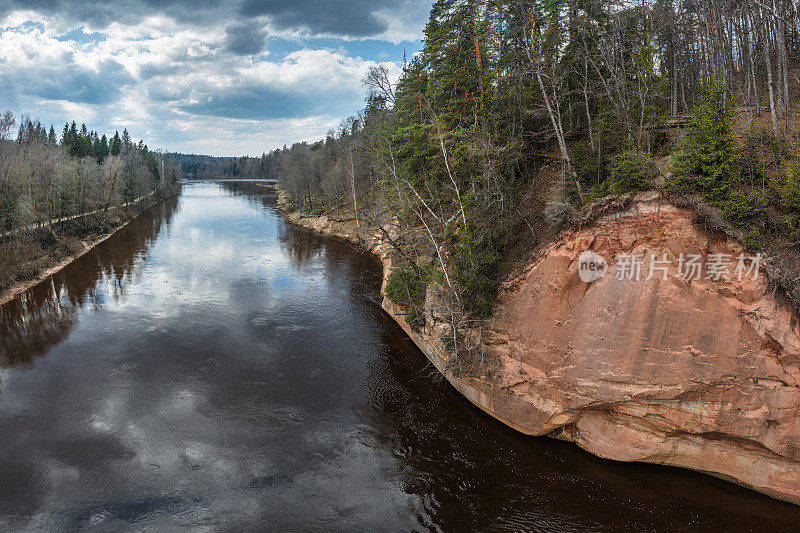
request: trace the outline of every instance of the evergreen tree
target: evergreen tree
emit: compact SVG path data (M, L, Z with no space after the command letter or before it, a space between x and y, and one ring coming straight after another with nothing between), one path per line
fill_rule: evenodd
M120 136L118 131L116 131L110 143L110 151L111 155L116 156L120 154L121 148L121 141Z
M700 193L705 199L714 204L720 205L726 200L736 181L738 173L738 144L732 132L733 107L723 81L717 76L711 84L704 88L701 94L699 103L695 108L693 117L674 157L673 174L677 181L678 186L687 191Z
M92 132L91 137L90 135L91 149L90 154L94 157L99 161L100 143L99 138L95 132Z
M80 150L80 141L78 132L77 127L75 121L73 121L66 136L66 142L62 143L66 148L70 156L76 157Z
M424 30L425 38L424 60L430 73L430 93L431 104L448 130L456 128L477 126L482 119L488 91L490 85L486 75L487 60L480 17L478 0L437 0L432 7L428 24Z
M69 133L70 131L68 122L67 124L66 122L62 132L61 141L61 145L65 147L68 147L69 137Z
M655 172L651 166L647 163L647 160L635 153L628 153L617 158L611 171L610 177L614 192L623 193L640 190L648 187L650 183L655 176ZM629 150L633 151L633 147L629 146Z
M159 163L155 156L142 141L139 142L139 148L145 162L150 172L152 184L157 184L160 179Z
M392 142L401 171L413 182L420 182L431 174L440 170L433 162L439 151L432 137L432 127L428 119L427 99L428 83L427 72L421 59L415 57L406 67L396 89L396 100L394 111L396 121L392 136ZM384 139L375 139L381 144Z
M121 139L121 146L122 150L127 150L130 148L131 144L131 139L127 129L124 129L123 132Z
M92 153L92 135L88 130L85 124L82 124L78 137L79 139L79 144L76 155L79 158L90 156Z
M102 163L108 153L108 145L106 137L104 133L101 138L94 132L92 140L92 156L96 159L98 163Z
M787 164L785 181L780 188L781 199L785 209L796 213L800 213L800 157L796 157Z
M109 148L107 136L103 134L100 139L99 148L99 154L98 161L102 163L103 160L108 156L109 152Z

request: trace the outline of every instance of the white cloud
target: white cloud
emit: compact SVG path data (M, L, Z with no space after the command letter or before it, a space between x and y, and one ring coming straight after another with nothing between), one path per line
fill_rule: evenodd
M401 9L382 8L375 13L376 17L387 25L387 29L376 38L396 43L420 40L423 36L423 31L428 19L428 14L432 5L432 0L403 0Z
M26 112L57 128L67 120L85 121L90 128L106 132L128 128L134 138L143 138L151 147L218 155L255 154L294 142L319 138L342 119L364 105L361 81L371 66L383 63L396 78L400 70L395 62L373 60L351 55L342 48L308 48L293 44L299 49L275 55L257 45L264 32L272 32L269 17L232 23L230 17L196 23L178 23L174 16L160 13L130 21L68 23L69 17L37 14L28 10L11 12L0 25L0 99L16 113ZM375 13L387 29L381 39L393 42L419 37L418 16L385 9ZM411 7L425 11L429 2L406 0ZM286 28L277 33L298 36L299 29ZM249 33L237 41L231 35L240 29Z

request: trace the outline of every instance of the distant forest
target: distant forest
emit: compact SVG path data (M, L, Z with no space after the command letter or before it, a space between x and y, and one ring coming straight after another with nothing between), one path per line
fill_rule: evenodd
M52 124L49 128L23 114L18 121L10 111L0 115L0 233L22 231L34 224L41 225L55 219L119 205L156 191L169 189L180 181L180 172L168 156L153 152L142 141L134 142L126 130L108 135L89 130L85 124L78 127L75 121L66 124L58 137Z
M260 157L217 157L204 155L169 153L169 156L181 170L183 177L190 179L211 179L248 178L275 179L274 168L275 156L273 152L269 154L264 154Z
M25 115L16 118L11 112L0 113L0 290L18 281L32 278L53 263L81 249L80 238L105 233L122 223L139 207L179 191L181 178L180 171L167 155L151 151L142 141L135 142L125 130L111 134L101 134L75 122L65 124L59 136L53 126L47 127Z

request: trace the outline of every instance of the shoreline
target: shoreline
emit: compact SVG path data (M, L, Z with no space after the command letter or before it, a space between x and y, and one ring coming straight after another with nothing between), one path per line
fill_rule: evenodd
M401 328L406 335L453 388L472 404L480 410L504 425L527 436L547 436L520 425L500 414L495 404L504 406L513 412L523 405L511 394L502 394L496 389L481 387L480 381L473 386L461 379L447 368L449 358L443 355L438 348L426 340L422 334L412 329L405 319L405 313L385 296L384 290L393 267L390 255L383 250L380 243L363 241L351 233L355 230L345 221L332 220L326 215L315 215L305 216L288 212L283 205L278 205L278 209L284 218L285 222L324 237L340 239L354 246L362 245L382 267L382 282L380 293L382 310ZM301 223L305 219L320 221L319 225ZM338 230L332 226L339 224L347 228L350 232Z
M343 239L354 245L361 245L383 265L383 279L380 292L383 311L397 323L410 339L451 386L471 403L490 416L506 426L528 436L544 436L573 442L581 448L593 455L604 459L627 462L636 461L681 467L687 470L706 474L757 492L774 499L796 505L800 502L792 491L781 490L771 483L756 483L750 467L741 470L737 468L703 468L704 464L687 459L699 459L693 455L676 457L674 461L663 461L658 456L637 458L619 458L618 449L611 450L603 449L590 439L584 441L574 435L575 431L567 427L559 431L543 431L544 427L525 415L531 410L531 403L507 390L468 376L461 378L448 369L448 357L436 345L436 340L412 329L405 319L401 309L385 297L384 291L392 266L391 254L377 238L365 240L358 235L354 227L346 220L340 220L328 215L302 215L297 212L287 212L283 204L277 207L287 223L324 236ZM760 462L765 472L777 468L777 464L767 465L763 458L732 447L723 446L719 449L711 445L709 451L711 459L732 456L734 462L745 461ZM632 429L627 424L604 429L622 431ZM788 477L796 476L798 470L790 468L785 472Z
M41 272L35 277L28 280L18 282L6 289L0 291L0 305L4 305L9 302L17 298L26 291L53 276L113 236L139 217L143 212L170 197L175 195L170 195L142 208L128 220L124 222L110 232L95 238L81 239L82 249Z

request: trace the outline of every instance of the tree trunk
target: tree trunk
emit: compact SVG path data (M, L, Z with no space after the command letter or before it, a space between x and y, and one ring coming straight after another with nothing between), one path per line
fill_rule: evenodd
M357 198L355 183L354 172L354 166L353 162L352 151L351 150L349 154L350 168L350 173L352 193L354 209L354 215L356 220L358 233L360 238L361 231L358 213Z
M677 48L674 42L673 42L672 49L672 67L671 71L672 81L671 113L671 117L677 117L678 111L678 88L677 65ZM673 41L676 40L673 36Z
M583 86L585 108L588 125L588 133L592 152L595 152L595 147L593 131L593 125L589 102L588 91L588 62L585 56L584 59L584 88Z
M537 78L547 110L551 120L553 128L557 137L558 142L562 157L566 166L566 171L570 173L574 180L581 203L584 201L583 191L577 176L572 167L561 126L560 119L555 114L544 86L539 66L537 64Z
M782 68L782 83L783 93L784 115L784 128L788 131L789 121L790 103L789 80L789 66L787 54L787 49L785 35L785 22L782 16L778 19L777 34L777 41L778 51ZM783 10L782 13L787 13L789 10Z
M768 30L763 28L764 40L764 49L766 73L767 77L770 109L773 133L776 138L777 138L779 134L777 118L777 112L775 100L775 94L770 47L768 43ZM763 26L764 18L763 8L760 8L760 19Z

